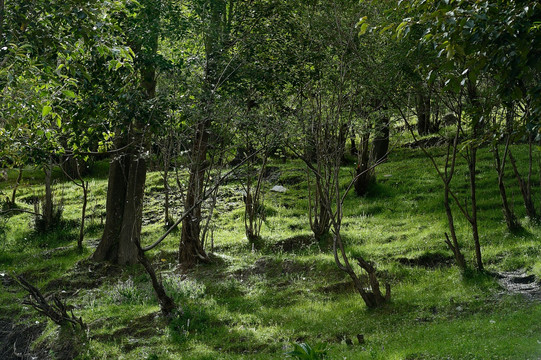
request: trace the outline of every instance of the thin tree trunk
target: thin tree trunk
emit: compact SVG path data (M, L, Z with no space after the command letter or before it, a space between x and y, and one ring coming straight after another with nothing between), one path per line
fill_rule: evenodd
M168 178L169 176L169 171L171 164L172 149L173 139L172 137L167 137L165 146L162 150L163 162L163 174L164 196L164 226L170 226L169 202L170 192L170 187Z
M500 156L499 147L497 143L493 145L493 150L495 162L495 167L497 172L498 178L498 185L502 202L502 209L506 225L509 231L514 231L521 227L515 215L511 209L509 205L504 182L505 166L505 160L507 156L509 144L509 135L506 142L503 158L503 160Z
M204 96L202 100L203 112L203 118L196 125L192 148L192 163L190 167L190 175L186 193L185 210L195 207L190 215L183 220L179 250L179 262L186 267L192 267L197 261L208 262L209 259L203 248L200 237L201 227L201 203L198 201L203 195L205 173L207 169L207 154L210 128L212 121L215 91L219 88L222 77L220 73L219 63L223 56L226 49L223 40L228 30L224 22L228 16L223 13L225 6L224 0L215 0L210 2L208 7L199 15L208 17L208 27L204 36L205 53L206 57L204 86Z
M465 214L471 225L476 257L477 267L480 272L484 269L482 260L478 227L477 205L476 198L476 173L477 151L477 144L474 143L479 140L479 132L483 126L482 117L479 115L482 110L482 106L479 100L476 84L469 81L467 88L469 100L470 104L475 108L472 114L472 129L473 141L469 146L469 153L466 157L468 162L468 166L470 182L471 214Z
M355 137L351 137L350 140L350 155L356 157L358 156L358 151L356 145L356 141Z
M449 185L445 183L444 198L444 205L448 221L449 228L451 236L451 241L448 236L445 232L446 239L446 243L454 255L456 263L459 268L463 270L466 268L465 258L461 252L459 244L457 239L455 226L454 223L454 219L450 205L449 200Z
M78 244L78 249L82 250L83 247L84 233L85 220L87 204L88 200L88 189L89 183L87 180L86 182L81 179L82 183L83 195L83 202L81 214L81 222L79 234Z
M513 170L519 186L523 198L524 206L525 204L526 215L533 221L537 221L537 215L530 191L527 183L522 177L518 169L515 158L512 154L511 150L509 150L509 158L511 162Z
M418 93L417 98L417 117L418 121L417 124L417 128L419 135L423 136L429 134L430 122L431 111L430 106L430 97L425 94L423 89Z
M11 200L11 204L15 205L16 195L17 191L19 186L22 179L23 172L23 168L21 167L19 170L15 185L12 192Z
M48 231L52 227L53 219L53 211L54 211L53 207L52 184L52 160L49 160L49 164L44 168L45 174L45 201L43 207L43 212L44 230Z
M461 251L459 243L458 243L452 210L450 204L450 193L451 195L450 185L453 178L456 164L458 140L460 132L460 124L459 122L452 144L448 143L445 165L445 169L442 178L444 185L444 206L448 220L448 223L451 236L451 241L445 232L446 243L453 253L458 267L462 270L465 270L466 266L465 258Z
M169 317L176 308L176 306L172 298L167 295L163 286L163 284L157 277L153 267L140 246L137 242L137 246L138 260L143 266L148 275L150 276L153 288L157 296L160 307L162 313L165 317ZM182 314L182 311L179 307L179 309Z
M164 204L164 224L165 226L169 226L171 225L169 219L170 219L169 212L169 199L170 189L168 181L168 171L164 170L163 180L164 184L164 191L165 195Z
M476 167L476 157L477 149L474 144L471 149L471 157L469 167L470 183L471 205L471 217L470 221L472 229L472 233L474 241L475 250L477 266L478 270L481 271L484 269L482 260L479 235L478 230L477 204L476 199L476 173L475 175Z

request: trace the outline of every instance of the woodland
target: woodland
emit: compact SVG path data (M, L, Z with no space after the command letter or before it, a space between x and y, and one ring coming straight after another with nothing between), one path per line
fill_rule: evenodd
M541 4L531 0L380 0L0 0L0 359L541 359Z

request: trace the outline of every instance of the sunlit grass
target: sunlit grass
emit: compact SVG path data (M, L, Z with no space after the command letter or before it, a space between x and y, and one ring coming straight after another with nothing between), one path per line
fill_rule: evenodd
M3 231L0 235L0 273L22 274L47 293L68 291L68 301L89 325L89 336L78 354L81 359L107 358L160 359L282 359L292 342L327 343L331 359L534 359L541 356L541 304L503 293L493 276L469 271L463 274L452 263L452 255L444 243L447 221L443 208L442 185L430 163L420 150L398 149L376 170L378 181L363 199L351 192L346 198L342 234L350 255L361 254L375 263L383 281L392 284L392 302L381 309L368 310L351 285L349 278L336 267L327 239L317 242L310 235L306 173L302 162L276 163L280 175L266 185L265 203L268 211L262 230L262 241L252 248L245 236L241 186L235 179L223 186L213 222L214 262L182 274L176 265L180 232L174 232L157 248L149 253L169 292L185 312L169 322L159 316L159 308L148 279L138 265L122 269L95 269L85 262L74 265L90 256L103 230L107 186L105 165L98 163L97 176L89 177L90 191L86 223L85 249L82 253L76 250L82 191L56 174L55 199L63 203L63 225L48 234L34 233L32 214L18 214L2 219ZM526 219L518 188L510 171L506 178L510 200L524 227L524 231L508 234L503 221L491 154L484 148L480 153L478 181L481 244L486 268L492 272L522 269L541 277L539 228ZM149 173L146 185L145 222L141 239L144 244L151 244L164 233L162 183L161 173ZM22 200L43 193L41 171L27 169L18 193L18 205L32 212L33 207ZM0 292L1 311L24 322L21 291L11 284L9 290ZM457 233L468 263L473 269L474 253L469 224L455 208ZM453 187L461 200L468 192L467 174L461 159ZM413 266L407 262L435 254L449 261L435 266ZM55 325L50 323L40 341L46 344L56 341ZM345 188L351 179L352 167L343 167L340 187ZM0 184L0 190L8 194L17 174L10 171L10 181ZM171 213L175 219L183 209L177 198L173 197ZM525 159L526 148L513 146L516 158ZM284 194L267 191L278 183L289 190ZM366 343L357 345L357 334L364 335ZM431 149L442 161L443 149ZM524 171L526 161L518 161ZM210 251L210 236L205 247ZM44 319L33 313L31 318Z

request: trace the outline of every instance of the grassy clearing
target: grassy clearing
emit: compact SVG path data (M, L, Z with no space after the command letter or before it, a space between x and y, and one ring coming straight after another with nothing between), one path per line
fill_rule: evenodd
M0 219L0 273L24 274L27 279L48 293L65 291L64 296L89 325L89 337L78 347L80 359L110 358L149 359L258 359L283 358L293 342L326 343L331 359L536 359L541 357L541 303L503 292L492 275L471 273L462 274L452 265L451 252L444 246L443 235L447 228L443 207L440 180L420 150L398 149L377 169L378 181L366 198L360 199L351 192L346 201L343 233L349 252L362 254L375 262L384 279L392 284L392 303L379 310L368 310L354 291L347 277L336 268L327 242L314 242L310 235L305 171L301 163L276 164L278 180L264 185L268 188L280 183L289 189L285 194L266 192L267 217L263 228L261 244L253 252L244 235L241 185L232 180L222 188L214 223L214 263L181 274L175 265L179 234L173 234L149 255L160 270L169 294L183 307L184 314L167 324L158 314L159 308L146 275L138 265L122 269L86 261L101 234L105 209L106 179L101 175L90 179L90 195L84 252L79 253L76 248L82 194L76 186L56 180L55 196L63 202L63 225L50 234L37 234L32 231L32 214L18 214ZM479 164L479 212L482 250L487 271L495 272L519 269L541 276L541 230L525 218L519 191L510 173L506 180L514 208L524 226L523 232L508 234L503 223L491 154L483 149ZM163 233L161 185L159 173L152 173L148 176L143 242L148 245ZM4 291L0 292L1 314L23 324L45 320L21 306L22 291L4 279ZM20 206L32 210L24 201L42 193L40 171L27 170L17 198ZM468 225L456 212L458 234L468 262L473 265L474 252ZM49 322L44 333L35 343L34 347L49 347L59 336L57 326ZM467 193L467 174L463 163L456 175L455 189L461 194ZM512 149L525 168L525 148L518 146ZM9 181L0 183L0 191L8 194L15 176L13 172ZM345 165L341 186L346 186L353 170ZM363 334L367 342L357 345L356 334ZM437 259L432 263L424 263L422 259ZM61 357L63 352L58 352L50 357Z

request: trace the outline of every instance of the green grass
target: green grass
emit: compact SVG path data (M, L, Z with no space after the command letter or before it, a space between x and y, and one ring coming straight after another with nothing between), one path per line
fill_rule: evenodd
M84 252L76 251L82 193L79 188L56 177L55 198L63 203L63 224L50 234L37 234L32 229L32 214L16 214L0 219L0 273L22 274L46 293L61 293L88 325L88 337L78 345L79 358L178 359L283 359L293 342L326 343L330 359L536 359L541 357L541 301L526 301L522 296L504 293L492 276L469 271L463 274L448 260L437 267L413 266L409 261L436 256L449 260L451 256L443 241L447 225L442 203L441 183L430 163L419 150L397 149L377 171L378 181L362 200L351 193L346 200L342 231L349 254L361 254L374 261L383 279L392 285L392 302L381 309L369 310L354 291L348 277L336 267L327 241L316 242L310 238L305 169L299 161L271 165L279 167L280 179L264 185L267 190L278 183L289 188L285 194L267 192L265 196L267 215L262 231L262 240L253 251L244 234L242 188L236 180L223 185L214 220L214 262L182 274L175 265L180 233L173 233L150 255L170 294L184 311L169 322L159 316L159 307L148 278L139 266L123 268L93 264L87 260L101 236L105 211L106 167L99 162L95 176L89 176L90 192ZM510 200L525 230L514 234L508 233L503 222L491 153L484 149L479 153L479 219L483 258L489 273L519 269L541 276L541 229L526 220L519 191L510 172L506 177ZM164 233L160 192L163 188L159 173L150 173L147 180L143 242L148 245ZM0 293L0 317L10 317L22 324L45 319L22 308L23 291L8 283ZM42 176L38 170L27 169L17 196L19 206L32 210L23 200L42 193ZM473 267L474 251L468 222L456 212L457 233L467 261ZM34 347L51 347L61 336L55 324L48 322L46 329ZM462 200L468 189L466 168L461 160L453 186ZM526 167L526 148L514 145L513 150L521 166ZM0 192L9 193L16 174L11 172L9 181L0 183ZM341 187L347 186L353 167L342 168ZM363 334L367 342L357 345L356 334ZM178 217L181 207L174 202L172 214ZM431 149L437 156L443 156L443 149Z

